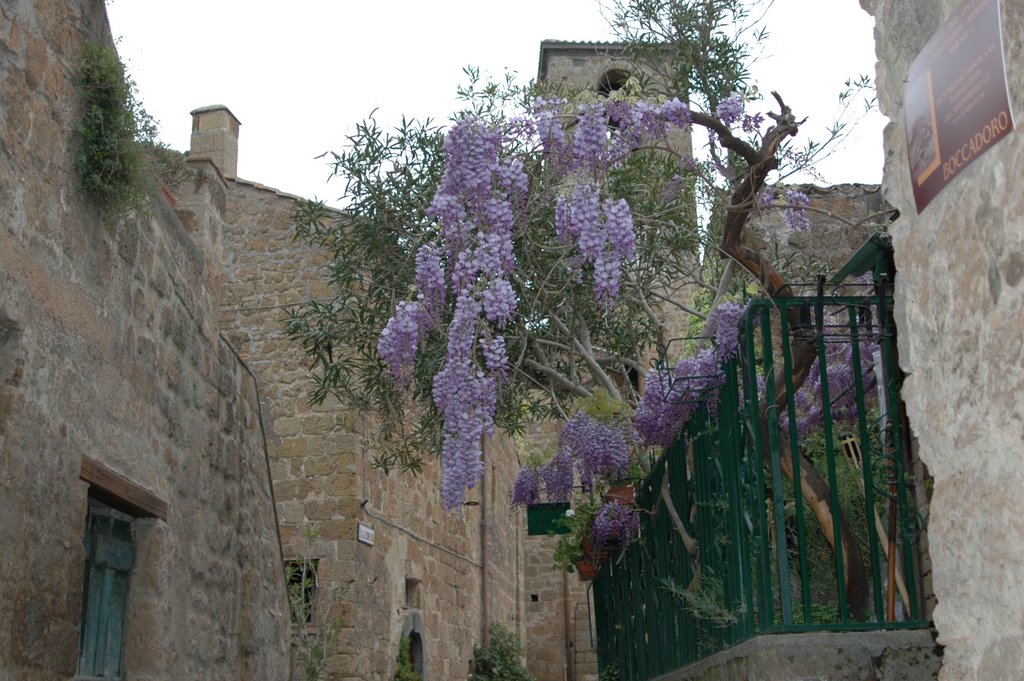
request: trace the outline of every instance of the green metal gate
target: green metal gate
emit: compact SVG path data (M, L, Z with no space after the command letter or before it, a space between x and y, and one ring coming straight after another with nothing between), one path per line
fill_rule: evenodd
M702 404L677 443L660 458L638 492L637 504L647 511L639 541L611 558L593 582L600 668L616 665L622 679L649 680L760 634L819 630L844 631L930 627L922 610L915 540L924 526L912 502L915 482L907 472L909 460L900 415L890 297L879 290L868 296L825 296L820 285L818 296L753 301L742 323L740 358L724 365L726 380L715 405ZM814 505L794 490L812 487L813 478L826 487ZM793 381L802 355L811 359L802 392ZM695 540L696 548L688 551L685 534Z

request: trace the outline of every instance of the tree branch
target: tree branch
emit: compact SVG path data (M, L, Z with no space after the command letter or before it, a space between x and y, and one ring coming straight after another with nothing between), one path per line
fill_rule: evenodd
M579 319L576 325L578 334L574 338L574 342L581 353L583 359L595 380L616 400L622 400L621 394L615 383L596 359L592 345L589 329L583 320Z
M673 503L669 489L669 478L666 471L663 475L659 497L652 511L652 515L656 515L660 506L664 504L675 529L680 536L687 551L690 555L696 557L698 545L697 540L690 535L686 529Z
M582 386L573 382L556 370L548 366L542 364L530 358L524 357L523 361L523 365L547 378L553 383L563 389L583 398L590 397L591 393Z

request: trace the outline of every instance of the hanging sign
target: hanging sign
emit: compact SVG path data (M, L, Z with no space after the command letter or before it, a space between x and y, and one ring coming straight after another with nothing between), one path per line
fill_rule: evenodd
M908 156L916 206L919 213L962 171L981 155L1014 129L1009 103L1001 37L999 0L966 0L944 23L910 66L905 94L905 104Z

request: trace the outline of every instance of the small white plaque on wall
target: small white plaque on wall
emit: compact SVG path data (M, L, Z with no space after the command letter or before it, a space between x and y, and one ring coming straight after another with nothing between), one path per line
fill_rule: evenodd
M357 531L357 540L362 543L372 546L374 545L374 530L372 527L359 523Z

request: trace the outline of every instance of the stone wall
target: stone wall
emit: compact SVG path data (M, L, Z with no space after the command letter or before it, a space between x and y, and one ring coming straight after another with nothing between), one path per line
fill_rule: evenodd
M1024 594L1019 587L1024 570L1024 502L1020 491L1024 488L1024 366L1024 201L1018 185L1024 174L1024 140L1017 131L994 146L951 182L919 216L916 211L911 186L904 119L904 89L910 64L945 19L961 4L958 0L862 0L862 4L875 18L879 103L889 122L884 137L886 163L883 184L886 199L902 213L892 230L897 270L896 305L901 366L907 374L903 394L922 457L935 479L928 530L937 604L933 617L945 655L939 679L951 681L1019 678L1024 639ZM1005 0L1001 2L1004 56L1012 110L1024 111L1024 4Z
M331 293L318 278L319 257L292 239L291 217L297 198L239 179L228 183L225 251L227 260L223 322L226 334L247 359L259 378L285 557L298 558L306 549L303 531L312 526L321 538L310 548L319 565L322 591L337 583L349 587L341 609L344 625L328 664L329 678L385 681L393 678L400 637L412 630L422 637L426 679L457 679L466 677L474 646L482 641L485 604L482 577L487 574L486 600L489 619L521 634L521 541L518 520L510 515L508 499L518 464L509 440L497 437L490 445L485 504L479 488L468 493L471 504L449 515L442 510L437 457L427 452L424 471L417 476L396 472L387 477L370 467L373 420L333 402L311 407L307 398L312 387L301 350L286 339L283 326L287 308L303 301L328 298ZM373 529L373 546L356 540L359 524ZM488 545L481 544L481 525L486 507Z
M583 681L597 678L596 630L592 625L593 610L586 582L581 582L577 575L552 568L553 554L558 541L557 537L533 536L527 538L524 547L525 628L528 645L528 669L538 681L561 681L567 677Z
M101 219L99 209L77 192L75 124L81 112L80 94L71 81L79 52L87 41L111 42L102 0L13 0L0 6L0 543L0 678L13 681L61 681L75 675L83 592L84 538L88 496L134 511L134 558L127 599L123 662L128 678L144 681L183 679L279 681L288 677L287 604L254 380L218 332L217 281L221 265L198 246L159 191L154 193L151 214L137 219ZM217 218L216 200L225 191L221 178L198 167L190 216L208 224Z
M884 202L879 185L842 184L825 187L813 185L793 185L786 188L803 192L809 198L809 208L804 212L810 224L807 229L797 230L787 226L783 209L772 209L752 216L749 222L751 237L774 261L806 278L823 268L828 272L835 272L883 225L887 224L892 209ZM776 202L785 202L785 196L776 196Z

